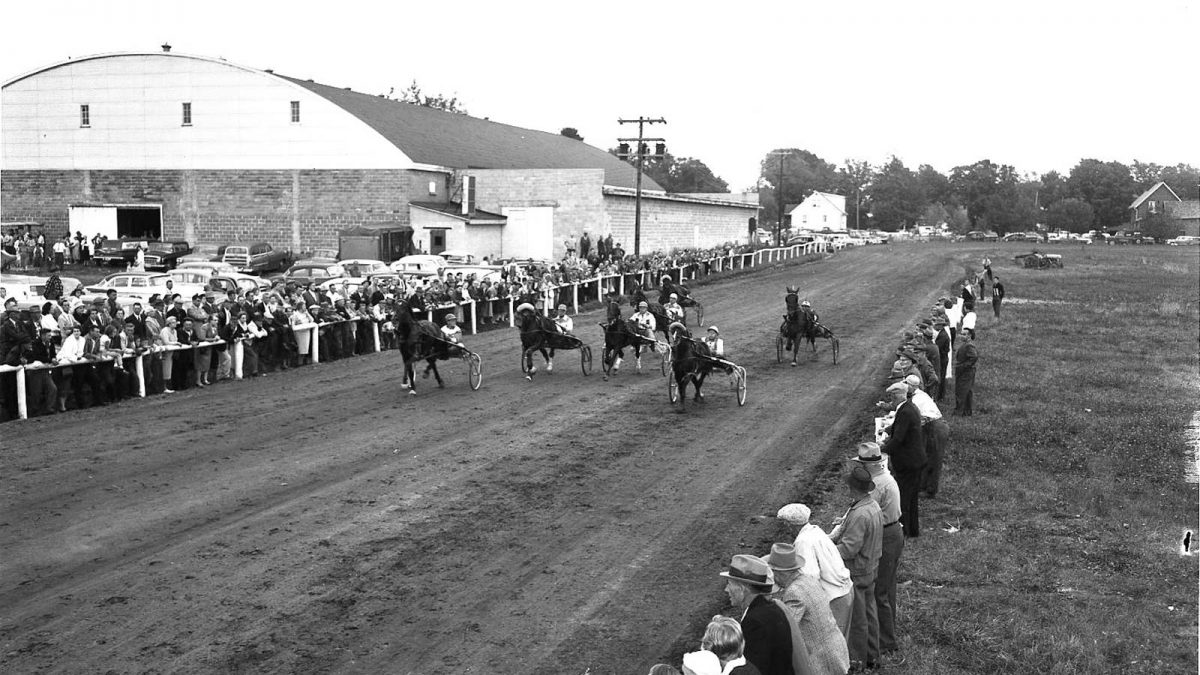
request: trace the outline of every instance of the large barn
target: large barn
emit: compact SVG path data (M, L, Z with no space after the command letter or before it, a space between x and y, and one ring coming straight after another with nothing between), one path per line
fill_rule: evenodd
M0 133L0 205L3 222L37 222L51 235L78 231L109 236L158 236L197 243L266 242L296 251L337 246L339 230L364 227L411 228L415 247L430 252L463 248L481 256L556 259L565 254L565 241L608 234L633 251L635 168L600 149L558 134L525 129L236 65L221 59L174 53L165 44L162 52L111 54L72 59L20 76L4 84ZM641 246L642 252L743 241L758 205L692 195L670 195L649 179L643 180Z

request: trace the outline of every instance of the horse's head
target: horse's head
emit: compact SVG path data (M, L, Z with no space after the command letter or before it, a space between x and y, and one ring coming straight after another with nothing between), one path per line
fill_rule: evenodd
M671 323L668 328L668 334L672 343L673 344L677 344L681 338L691 339L690 331L680 322L676 321Z

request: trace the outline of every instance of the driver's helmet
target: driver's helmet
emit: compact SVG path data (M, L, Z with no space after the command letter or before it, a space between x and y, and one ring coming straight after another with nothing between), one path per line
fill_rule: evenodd
M794 286L788 286L785 291L789 294L793 294L798 293L798 287Z
M676 293L672 293L669 295L669 299L673 301L678 300L678 296Z
M663 275L660 280L665 282L668 281L672 281L672 277L669 275Z
M648 309L648 303L645 301L640 301L638 305L638 309L640 310L644 309Z
M811 307L811 305L809 301L806 300L801 302L801 307Z

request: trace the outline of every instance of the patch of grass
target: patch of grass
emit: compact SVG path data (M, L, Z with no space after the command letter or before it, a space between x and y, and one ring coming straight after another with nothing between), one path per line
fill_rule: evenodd
M921 502L922 536L907 546L901 564L900 620L906 663L884 670L909 673L1197 673L1197 555L1180 555L1180 541L1185 530L1197 531L1197 485L1184 479L1184 465L1195 460L1185 430L1200 401L1198 350L1200 338L1200 260L1195 252L1156 247L1153 252L1094 246L1083 255L1068 255L1064 270L1027 270L992 256L1011 297L1046 301L1008 304L999 323L980 310L976 416L950 419L952 433L939 498Z

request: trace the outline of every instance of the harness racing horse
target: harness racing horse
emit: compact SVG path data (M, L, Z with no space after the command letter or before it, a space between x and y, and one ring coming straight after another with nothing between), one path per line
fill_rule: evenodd
M674 322L668 327L673 353L671 364L675 387L677 388L681 409L685 407L686 388L689 381L694 384L694 401L705 402L701 389L705 378L712 369L711 350L702 341L694 340L685 326L679 322Z
M520 334L522 349L522 364L527 380L532 380L532 376L536 373L536 368L533 364L532 355L535 351L540 352L546 364L552 363L553 350L548 343L548 336L559 332L558 326L552 320L537 313L533 306L524 302L517 310L518 314L517 324Z
M641 373L641 351L652 344L650 340L638 332L636 324L631 320L623 319L619 317L606 323L597 324L605 331L605 342L602 360L606 382L609 375L616 376L619 370L623 357L623 350L628 347L632 347L637 361L637 371ZM664 350L662 370L665 376L669 357L669 347ZM660 342L659 347L665 346Z
M794 368L797 364L797 356L802 339L813 339L810 335L812 325L810 314L799 309L785 313L780 329L780 335L777 339L777 360L782 361L784 353L790 351L792 355L791 364Z
M404 366L404 375L400 386L409 390L410 395L416 395L415 380L415 363L423 359L427 362L426 377L430 371L434 374L439 388L445 386L436 365L437 357L446 358L444 351L446 347L437 326L428 320L417 320L413 315L408 299L397 302L396 321L396 335Z

